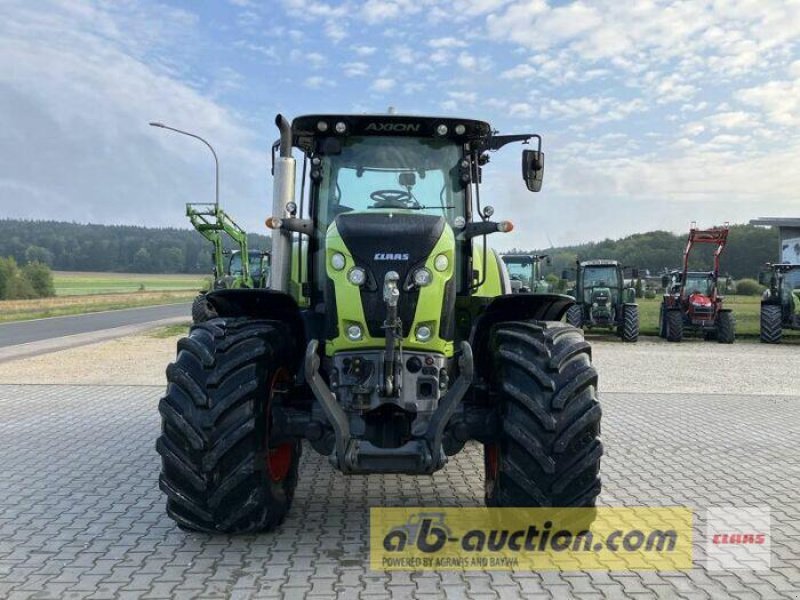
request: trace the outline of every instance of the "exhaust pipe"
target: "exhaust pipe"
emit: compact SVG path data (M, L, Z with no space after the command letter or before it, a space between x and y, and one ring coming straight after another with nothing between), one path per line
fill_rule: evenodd
M287 217L286 204L295 200L296 161L292 156L292 134L290 124L283 115L277 114L275 122L280 132L279 156L275 160L272 215L274 219L283 219ZM271 269L271 288L278 291L288 292L290 276L292 233L282 228L273 229L272 236Z

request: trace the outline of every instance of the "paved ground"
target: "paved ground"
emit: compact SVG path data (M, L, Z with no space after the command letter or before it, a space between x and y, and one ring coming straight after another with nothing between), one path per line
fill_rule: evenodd
M768 572L707 573L701 566L685 573L569 573L500 572L382 573L368 570L368 507L380 505L481 505L483 459L474 446L433 477L381 476L341 476L310 451L304 456L295 503L287 522L276 533L257 536L209 536L183 533L165 515L156 482L159 465L153 444L158 432L157 401L161 387L27 385L2 385L0 397L0 598L246 597L435 598L621 598L800 598L800 502L796 488L800 475L798 412L800 396L690 395L605 393L604 437L608 451L603 464L605 490L600 500L607 505L687 505L697 508L696 553L702 561L705 506L768 505L772 508L772 569Z
M91 313L85 314L15 322L0 324L0 347L31 343L60 337L93 332L114 328L142 324L179 317L190 318L191 304L183 303Z

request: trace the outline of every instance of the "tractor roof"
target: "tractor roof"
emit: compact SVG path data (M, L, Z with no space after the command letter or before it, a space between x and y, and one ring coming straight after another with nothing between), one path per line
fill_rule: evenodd
M753 219L749 223L753 225L772 226L796 228L800 228L800 218L776 217L761 217L763 218Z
M618 261L609 259L595 259L591 260L582 261L580 264L581 267L604 266L617 266L620 264Z
M489 123L477 120L460 118L408 115L368 114L316 114L296 117L292 123L292 132L297 137L317 136L356 135L379 135L427 137L441 137L461 141L485 138L493 133ZM442 134L439 129L442 125L447 128Z

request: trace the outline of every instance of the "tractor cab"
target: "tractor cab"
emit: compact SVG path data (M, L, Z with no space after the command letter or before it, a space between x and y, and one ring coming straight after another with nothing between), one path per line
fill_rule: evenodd
M249 276L252 280L252 287L257 288L263 288L268 287L270 270L269 252L254 250L249 250L248 254ZM227 272L229 276L236 280L238 280L244 277L242 254L241 250L236 250L230 253Z
M542 263L546 261L547 266L551 264L549 255L517 254L519 255L507 254L501 256L509 275L512 293L551 293L551 286L545 279L542 273Z

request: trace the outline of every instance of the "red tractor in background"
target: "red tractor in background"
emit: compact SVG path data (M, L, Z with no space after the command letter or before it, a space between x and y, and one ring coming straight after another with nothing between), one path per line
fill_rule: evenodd
M695 228L694 223L690 230L688 241L684 254L682 271L674 271L661 279L665 289L660 311L660 336L672 342L681 342L686 330L703 333L706 340L716 340L720 343L733 343L735 338L735 320L731 310L723 308L723 298L718 292L720 256L726 244L729 231L727 226L703 230ZM717 246L713 256L714 263L713 270L709 272L689 271L689 259L691 251L696 244L712 244Z

